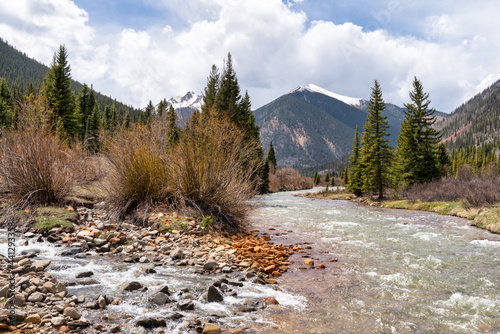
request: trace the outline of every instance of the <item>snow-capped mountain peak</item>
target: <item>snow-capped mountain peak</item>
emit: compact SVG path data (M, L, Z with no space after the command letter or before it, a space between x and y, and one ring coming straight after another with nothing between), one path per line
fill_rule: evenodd
M306 90L312 92L318 93L334 98L354 107L359 108L360 108L361 104L364 99L360 98L356 98L344 96L327 90L316 85L312 84L308 84L308 85L302 87L302 86L296 88L289 93L292 93L298 91L300 92Z
M189 108L201 110L201 108L203 97L199 95L195 94L195 92L192 91L188 92L183 96L181 96L173 97L168 100L167 99L168 106L172 105L174 109Z

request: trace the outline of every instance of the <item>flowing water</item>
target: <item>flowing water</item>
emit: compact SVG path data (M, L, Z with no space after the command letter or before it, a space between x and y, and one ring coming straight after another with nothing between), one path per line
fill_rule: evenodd
M304 253L293 255L291 269L279 280L282 287L307 299L307 306L302 312L277 313L271 317L276 325L265 329L262 333L500 333L500 236L471 226L468 220L430 213L372 207L345 201L320 200L291 196L295 193L278 193L260 197L255 201L259 207L254 210L251 219L254 227L273 236L273 240L287 244L298 240L303 242ZM303 269L305 255L326 265L326 269Z
M500 236L470 226L470 222L463 219L422 212L376 208L345 201L318 200L292 196L295 193L279 193L259 197L254 201L257 205L250 218L251 224L262 234L270 234L274 242L286 244L299 242L303 252L292 256L290 270L279 279L281 291L272 287L249 283L237 288L237 297L226 297L223 303L207 303L197 298L195 312L183 312L185 318L175 322L169 322L167 332L183 332L182 321L209 316L219 318L225 328L248 328L247 333L500 333ZM90 313L85 316L92 321L122 324L122 332L131 332L136 318L143 315L163 317L175 310L175 306L153 307L147 302L147 293L124 293L118 288L122 283L138 280L151 289L160 284L167 284L174 295L186 287L198 297L216 278L197 274L191 268L175 267L156 267L157 274L145 274L146 264L129 264L118 262L111 256L88 256L82 259L60 255L62 249L48 243L38 243L31 241L28 246L20 236L16 252L39 250L38 258L48 258L53 261L48 271L60 280L70 284L68 291L77 296L97 297L101 294L126 298L122 304L111 306L102 314ZM273 295L282 305L257 312L241 314L236 309L248 299L257 300ZM89 285L72 285L78 272L93 270L96 283ZM303 256L325 265L327 269L305 269ZM0 235L0 253L7 254L5 237Z

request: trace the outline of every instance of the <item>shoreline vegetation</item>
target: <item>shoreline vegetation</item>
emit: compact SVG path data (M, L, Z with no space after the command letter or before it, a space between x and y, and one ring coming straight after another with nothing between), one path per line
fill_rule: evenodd
M465 199L445 200L432 200L408 198L402 199L387 198L380 200L367 195L358 197L344 189L338 190L331 189L327 191L323 190L315 193L299 194L295 196L320 199L341 200L346 200L372 206L376 206L384 208L401 209L419 211L425 211L437 213L443 215L455 216L467 219L471 221L471 225L480 228L485 229L493 233L500 233L500 201L495 203L486 205L472 206Z

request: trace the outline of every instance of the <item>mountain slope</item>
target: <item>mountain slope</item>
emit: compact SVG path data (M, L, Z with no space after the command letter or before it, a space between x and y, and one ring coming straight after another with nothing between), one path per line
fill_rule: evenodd
M363 99L351 98L333 93L314 85L309 85L295 89L272 102L254 111L256 122L261 127L261 138L263 145L266 149L272 139L279 166L289 166L303 168L315 166L337 160L351 153L355 127L357 126L361 133L367 116L367 102ZM388 118L392 143L395 147L398 132L404 116L403 109L388 103L384 113ZM343 99L341 101L333 96Z
M435 127L441 131L443 140L449 148L464 148L471 145L480 146L487 143L492 144L500 149L500 79L498 81L459 107L451 114L436 124Z
M44 78L49 68L37 61L28 57L26 54L19 51L0 38L0 77L5 79L11 90L17 89L23 94L26 90L31 82L37 91L40 89ZM104 111L105 106L110 106L114 104L121 121L125 114L129 112L133 120L137 120L140 112L139 110L124 104L103 94L96 92L95 94L97 102L100 108L101 112ZM72 90L78 95L84 85L76 81L72 80L71 85Z

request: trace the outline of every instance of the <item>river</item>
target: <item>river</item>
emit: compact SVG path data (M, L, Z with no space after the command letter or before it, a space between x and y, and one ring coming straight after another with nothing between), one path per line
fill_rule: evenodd
M274 241L283 243L302 242L303 253L293 255L291 268L280 280L280 286L292 293L306 298L306 308L299 312L277 312L271 316L275 325L267 327L262 333L500 333L500 236L471 226L469 220L430 213L372 207L346 201L321 200L293 196L294 191L261 196L254 201L257 207L251 214L252 227L272 236ZM323 263L327 269L304 269L303 256L311 257L316 263Z

